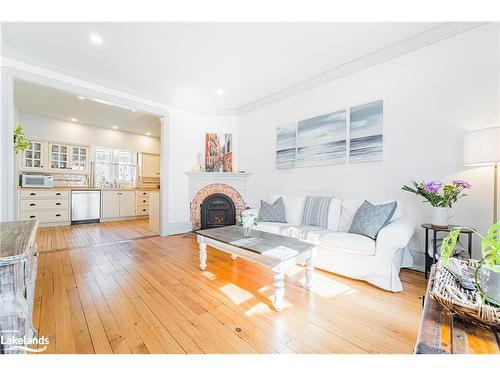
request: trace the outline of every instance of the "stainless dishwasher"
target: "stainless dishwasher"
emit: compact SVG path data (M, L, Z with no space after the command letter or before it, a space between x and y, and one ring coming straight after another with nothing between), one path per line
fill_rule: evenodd
M94 223L100 222L101 202L101 194L100 190L71 190L71 224Z

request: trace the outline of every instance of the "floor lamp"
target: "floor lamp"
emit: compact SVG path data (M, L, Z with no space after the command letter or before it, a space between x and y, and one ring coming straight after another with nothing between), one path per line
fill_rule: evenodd
M467 133L464 138L464 164L467 166L493 166L494 170L493 193L493 223L497 223L497 191L498 169L498 165L500 162L500 127L491 127Z

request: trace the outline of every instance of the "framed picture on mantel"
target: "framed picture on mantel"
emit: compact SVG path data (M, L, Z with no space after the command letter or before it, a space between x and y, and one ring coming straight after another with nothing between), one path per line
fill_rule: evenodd
M205 172L232 172L232 134L224 133L207 133L205 136Z

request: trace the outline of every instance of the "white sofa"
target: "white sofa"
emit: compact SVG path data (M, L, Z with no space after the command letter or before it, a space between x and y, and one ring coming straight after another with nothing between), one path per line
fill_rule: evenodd
M399 276L400 267L409 267L413 265L413 260L406 247L415 230L415 225L412 220L403 216L401 206L399 202L391 222L379 232L375 241L368 237L348 232L357 209L361 206L364 200L342 200L333 197L329 208L328 229L318 227L300 225L306 196L279 195L275 194L270 197L271 203L281 196L284 202L286 213L287 223L259 222L255 229L267 232L289 236L313 243L317 245L317 252L315 264L316 268L353 278L363 280L386 290L397 292L402 290L402 286ZM370 202L374 204L379 204L384 202Z

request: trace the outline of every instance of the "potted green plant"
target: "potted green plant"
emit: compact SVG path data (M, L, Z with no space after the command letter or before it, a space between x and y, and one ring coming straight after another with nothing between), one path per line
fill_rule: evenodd
M411 181L413 186L404 185L401 190L411 192L424 198L424 202L428 202L433 207L431 223L435 226L442 227L448 227L448 219L454 215L454 212L451 206L461 198L466 196L465 190L470 189L471 185L467 181L459 180L455 180L450 184L444 184L440 181L424 182Z
M500 220L490 227L487 234L483 236L472 228L468 228L481 238L481 246L483 259L479 263L475 272L475 282L478 289L485 300L493 304L500 306ZM441 248L441 254L444 265L447 265L455 247L460 233L460 226L452 230L443 240Z
M14 133L14 149L16 154L21 151L21 152L25 150L29 147L30 142L25 136L21 125L19 125L15 128Z

